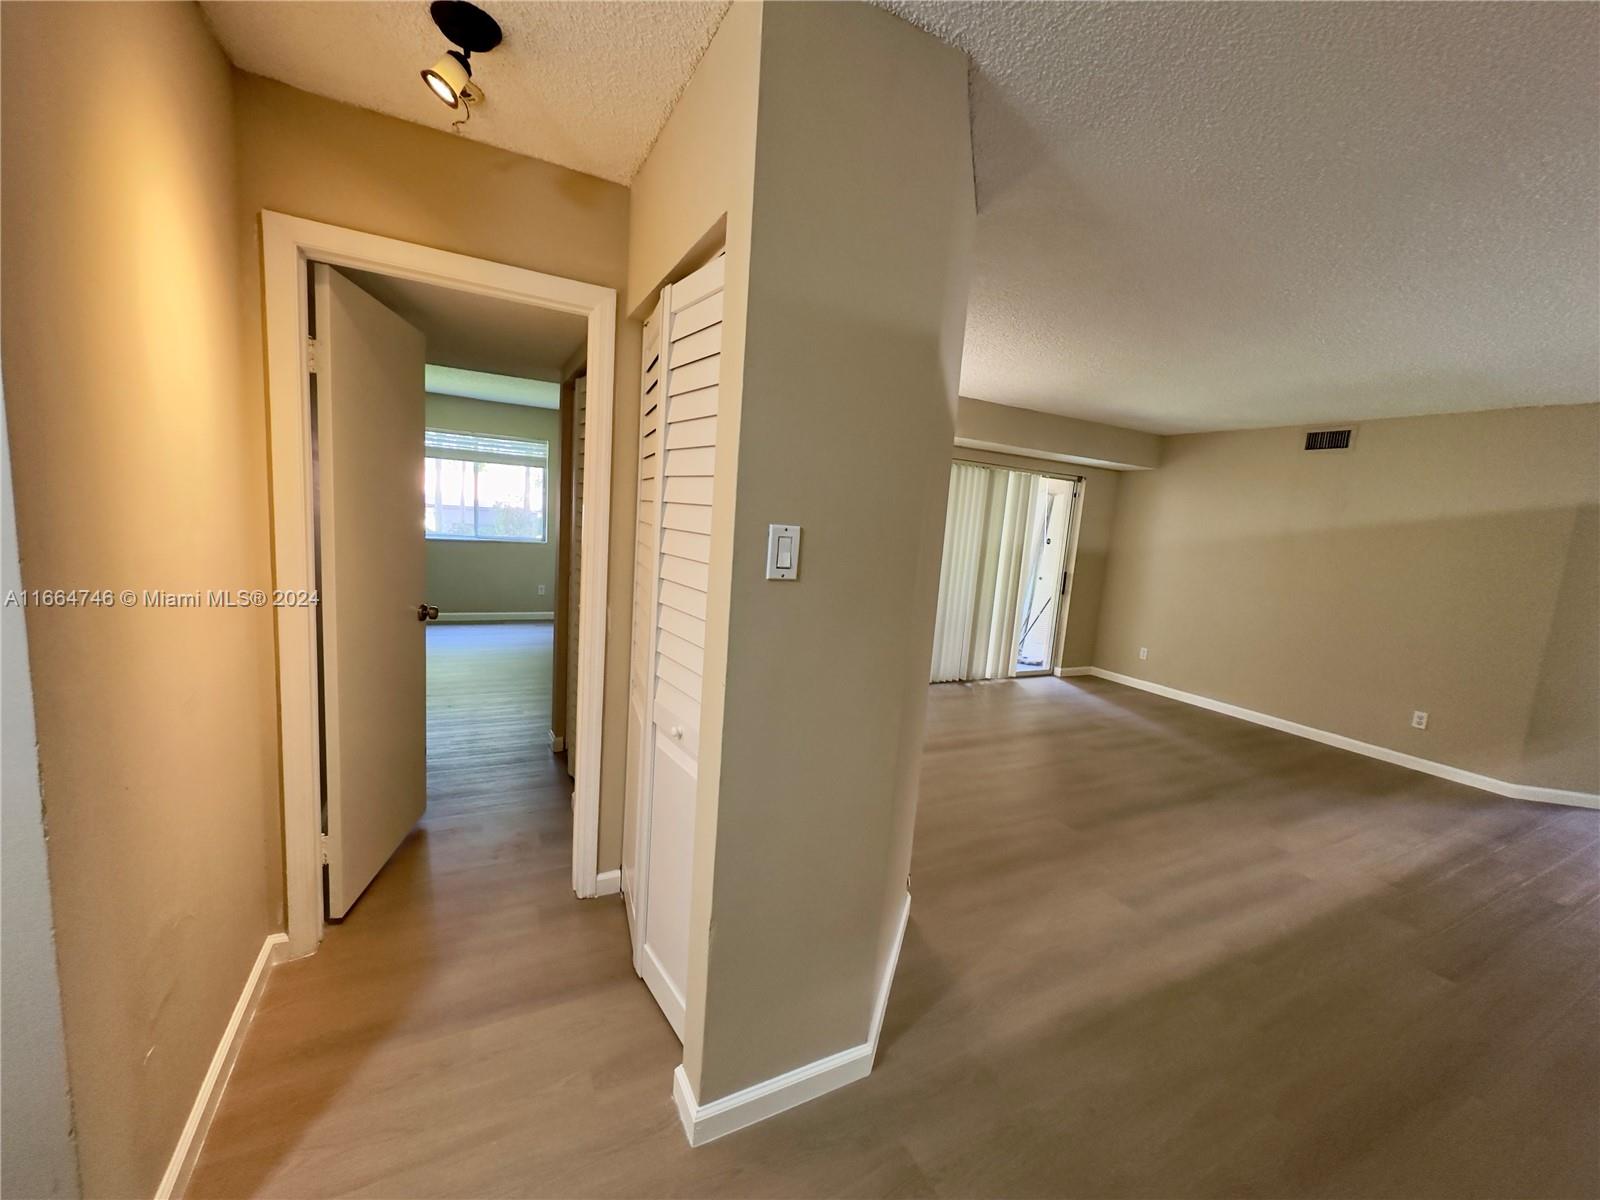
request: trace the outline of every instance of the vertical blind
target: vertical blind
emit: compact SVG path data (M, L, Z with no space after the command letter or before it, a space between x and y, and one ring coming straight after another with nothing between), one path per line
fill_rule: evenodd
M1026 583L1037 568L1037 548L1030 537L1044 479L1036 474L955 462L952 466L930 680L936 682L1011 678L1015 675L1018 637L1025 619Z
M983 468L958 462L952 468L947 511L931 675L933 683L964 679L969 659L976 608L978 575L984 539L984 519L987 502L988 474Z

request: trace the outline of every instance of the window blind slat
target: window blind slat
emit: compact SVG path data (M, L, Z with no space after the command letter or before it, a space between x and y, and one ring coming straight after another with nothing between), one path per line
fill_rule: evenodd
M545 464L548 459L548 443L540 440L477 434L429 428L425 432L425 447L435 457L445 457L483 461L507 462L516 465Z

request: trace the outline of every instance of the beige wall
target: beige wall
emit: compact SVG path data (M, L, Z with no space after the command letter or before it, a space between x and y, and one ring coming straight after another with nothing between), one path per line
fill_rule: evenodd
M426 541L427 600L445 613L555 612L560 528L561 415L559 411L429 394L425 403L428 427L544 440L549 444L546 543L431 540Z
M904 894L965 298L972 204L964 57L882 12L862 6L734 4L634 184L629 307L642 315L656 289L724 237L728 256L693 891L685 1069L701 1103L864 1040L889 929ZM805 526L800 581L770 585L762 577L767 522ZM816 879L838 884L820 895Z
M1596 516L1600 499L1600 406L1500 411L1364 423L1349 453L1305 453L1298 428L1169 437L1160 470L1125 475L1120 487L1095 665L1511 782L1593 792L1600 789L1600 663L1595 639L1600 617ZM1430 713L1426 731L1409 728L1413 709Z
M1090 468L1078 468L1076 472L1084 480L1077 518L1076 544L1066 610L1067 629L1056 666L1066 668L1093 665L1101 617L1118 491L1124 473Z
M269 587L266 425L258 389L240 389L240 291L231 70L192 5L4 5L3 10L3 365L23 579L28 588L192 589ZM272 619L268 610L118 608L29 608L27 618L67 1048L85 1193L99 1197L152 1195L262 939L283 924Z
M615 288L620 296L626 284L629 192L621 186L455 136L327 100L258 77L236 72L237 103L236 134L241 153L238 228L244 242L246 361L261 363L258 213L269 209ZM627 516L634 511L637 403L639 325L619 319L616 356L617 416L611 501L614 520L609 569L604 757L601 782L600 870L619 865L625 757L627 656L631 613L632 535ZM264 426L262 371L251 374L249 399Z
M1089 466L1124 468L1150 468L1160 465L1162 438L1154 434L1061 415L991 403L962 396L957 417L957 440L964 447L1019 454Z
M712 889L690 974L703 962L704 1026L690 1030L684 1065L701 1103L865 1041L887 945L905 893L973 220L966 61L962 54L876 8L861 5L767 4L761 18L759 98L741 399L734 442L719 419L719 477L725 447L737 454L737 471L717 486L734 486L733 527L714 538L711 622L719 624L718 587L727 588L720 745L700 748L719 759L714 813L701 806L695 875ZM799 580L776 584L762 578L768 522L791 522L804 527ZM700 854L714 838L714 861Z
M953 456L958 460L1080 478L1082 485L1077 514L1076 552L1071 561L1067 606L1067 625L1056 667L1093 666L1119 481L1124 472L1036 458L1027 455L999 453L957 446Z
M679 278L721 240L728 246L728 267L739 275L727 283L725 305L743 302L754 153L760 41L764 8L759 2L733 3L632 184L628 279L626 310L642 322L661 285ZM742 319L737 329L728 329L725 307L724 343L742 343Z

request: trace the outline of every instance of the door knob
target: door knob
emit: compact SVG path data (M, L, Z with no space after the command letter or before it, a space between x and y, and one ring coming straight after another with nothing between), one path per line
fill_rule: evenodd
M417 611L417 615L419 622L438 619L440 611L437 606L432 606L424 603L418 605Z
M671 737L675 740L682 740L684 732L682 726L672 726L669 731Z

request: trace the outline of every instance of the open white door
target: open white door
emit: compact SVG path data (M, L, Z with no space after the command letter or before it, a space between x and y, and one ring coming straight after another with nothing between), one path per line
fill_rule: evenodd
M337 271L317 263L315 270L316 447L325 749L325 850L328 917L345 916L424 811L426 800L425 625L418 619L425 581L422 503L425 344L423 335Z

